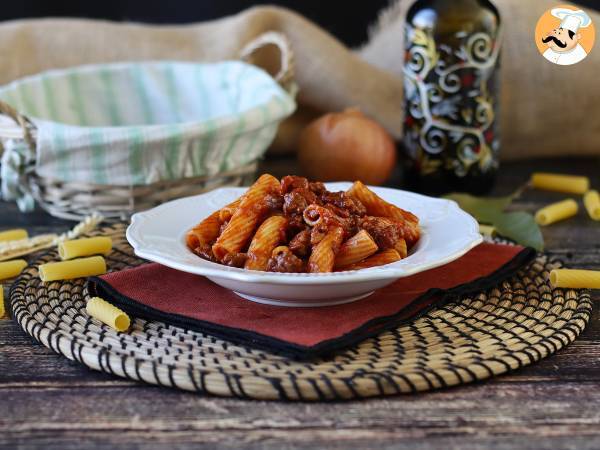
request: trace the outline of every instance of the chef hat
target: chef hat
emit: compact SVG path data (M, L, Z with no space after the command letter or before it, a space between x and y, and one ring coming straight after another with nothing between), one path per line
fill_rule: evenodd
M584 28L589 26L591 23L591 19L585 11L581 10L573 10L565 8L555 8L551 10L551 14L556 17L562 20L560 27L564 29L570 30L575 33L577 32L580 27Z

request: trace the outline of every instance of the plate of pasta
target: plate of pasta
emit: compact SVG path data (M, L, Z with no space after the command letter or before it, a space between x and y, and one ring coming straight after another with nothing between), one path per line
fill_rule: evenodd
M361 181L323 183L296 176L285 176L281 180L265 173L249 188L222 188L200 195L174 200L133 216L126 236L138 256L182 271L203 276L248 300L278 306L327 306L359 300L400 278L446 264L460 257L482 241L475 219L459 208L455 202L390 188L365 186Z

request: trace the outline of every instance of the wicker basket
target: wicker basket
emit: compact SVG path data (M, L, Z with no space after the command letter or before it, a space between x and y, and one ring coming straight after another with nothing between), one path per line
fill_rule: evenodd
M256 160L249 163L208 176L189 177L172 180L166 180L140 185L89 184L84 182L67 182L42 176L37 169L36 152L38 133L34 121L22 114L6 102L0 101L0 119L0 156L4 151L5 146L15 142L27 143L26 147L31 151L31 156L20 172L16 184L27 196L52 215L57 217L76 220L95 212L109 219L126 219L135 212L147 209L174 198L198 194L225 185L240 185L248 183L254 177L257 166ZM274 44L278 49L281 57L279 71L273 78L290 94L293 90L293 56L288 40L280 33L268 32L253 40L241 50L240 58L250 63L260 48Z

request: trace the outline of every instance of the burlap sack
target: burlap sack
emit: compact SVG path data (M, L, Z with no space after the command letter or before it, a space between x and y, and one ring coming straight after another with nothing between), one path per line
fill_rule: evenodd
M402 89L401 70L403 55L403 18L410 2L399 2L384 14L371 39L364 47L353 52L317 26L294 12L278 7L255 7L233 16L210 22L185 26L159 26L111 23L102 21L51 19L15 21L0 24L0 41L4 50L0 62L0 84L45 70L83 64L128 60L165 59L211 61L236 58L245 43L267 30L279 30L290 38L296 57L296 73L301 109L280 131L280 137L274 144L284 150L294 149L295 138L300 126L320 112L357 106L384 125L397 138L401 137L402 109ZM600 86L597 73L600 68L600 50L596 49L582 62L573 66L554 66L538 54L532 37L539 15L556 3L552 0L494 0L504 17L505 35L502 62L502 157L506 159L546 155L571 155L600 154ZM269 66L273 55L266 54L261 64ZM590 13L596 24L600 24L600 14Z

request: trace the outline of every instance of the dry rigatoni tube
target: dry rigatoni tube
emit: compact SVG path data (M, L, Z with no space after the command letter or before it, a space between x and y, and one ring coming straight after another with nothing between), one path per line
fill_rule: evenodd
M571 199L566 200L549 205L537 211L535 217L536 222L540 225L548 225L573 216L577 214L578 206L575 200Z
M579 288L600 289L600 271L567 269L553 269L550 274L550 282L554 287L565 288Z
M17 240L26 239L28 238L28 234L26 230L22 229L11 229L13 230L8 230L1 232L0 233L0 242L10 241Z
M14 278L18 276L23 270L27 266L27 262L23 259L16 259L18 260L13 260L2 262L0 262L0 280Z
M39 274L42 281L49 281L64 280L106 274L106 264L103 256L93 256L95 257L81 258L68 261L49 263L43 264L39 266Z
M97 297L92 297L87 303L86 310L89 315L120 332L126 331L130 327L131 321L128 315L120 309L101 298Z
M61 259L66 260L80 257L103 254L104 255L108 254L112 248L112 241L110 237L95 237L91 238L85 238L74 240L70 240L62 242L58 245L58 249Z
M554 191L575 194L583 194L589 190L589 181L588 177L546 173L534 173L531 177L531 186L537 189Z
M593 220L600 221L600 196L597 190L592 190L587 192L584 196L584 204L589 215Z

